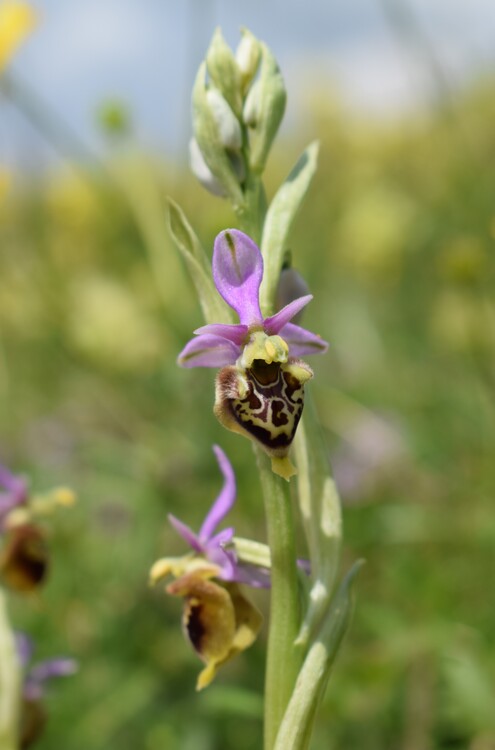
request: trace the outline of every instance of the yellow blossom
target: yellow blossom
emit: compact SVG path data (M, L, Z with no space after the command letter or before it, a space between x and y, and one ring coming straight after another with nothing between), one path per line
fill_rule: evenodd
M36 15L30 4L25 2L20 2L16 0L5 0L0 5L0 73L4 69L17 49L33 29L36 24Z

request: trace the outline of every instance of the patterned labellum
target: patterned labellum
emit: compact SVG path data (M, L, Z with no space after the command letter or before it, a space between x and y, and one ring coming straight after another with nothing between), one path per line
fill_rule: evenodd
M272 457L286 457L294 437L304 406L304 383L314 375L308 365L300 360L290 360L286 363L267 363L263 360L254 360L251 367L243 370L235 366L224 367L218 374L216 384L215 414L221 423L230 430L240 433L259 443L267 454Z

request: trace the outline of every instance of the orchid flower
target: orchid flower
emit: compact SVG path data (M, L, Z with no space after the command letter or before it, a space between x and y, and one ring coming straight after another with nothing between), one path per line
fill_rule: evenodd
M259 292L263 276L263 260L260 250L248 236L236 229L229 229L220 233L215 240L212 265L214 283L219 293L239 317L239 324L212 323L195 330L195 337L185 346L177 361L184 367L221 367L216 379L214 413L223 426L256 442L271 458L273 471L288 480L296 471L287 456L302 413L304 401L304 383L314 375L312 369L297 357L325 352L328 345L318 335L290 322L313 297L309 293L290 302L274 315L264 318L260 309Z
M233 546L234 528L228 527L217 533L216 529L233 507L236 497L236 483L233 469L227 457L220 447L215 445L213 450L224 479L223 487L206 516L199 533L195 533L191 528L170 513L168 518L173 527L188 544L196 557L207 561L218 568L216 576L225 581L234 581L256 587L270 587L270 577L267 569L240 562ZM177 576L190 567L190 558L163 558L156 562L151 571L151 578L154 583L171 572Z
M9 471L6 467L0 464L0 487L4 489L0 493L0 532L2 531L8 514L15 508L27 502L27 482L21 477L16 476Z
M218 446L213 446L224 481L221 491L214 502L197 534L173 515L169 515L169 521L190 547L193 552L177 558L162 558L153 565L150 574L151 583L155 583L171 574L176 579L166 586L167 593L184 599L183 625L185 633L195 650L206 665L198 677L197 689L202 689L210 683L221 665L253 643L261 626L262 618L257 609L241 592L238 583L246 583L252 586L270 586L269 570L240 563L232 544L235 529L229 527L217 532L217 528L231 509L236 499L236 485L234 471L226 455Z
M34 666L30 667L33 651L33 644L30 638L22 633L16 633L16 640L17 653L24 676L22 687L22 700L20 728L20 747L27 748L37 741L43 732L47 720L47 716L43 701L46 683L55 678L68 676L76 672L78 667L76 662L72 659L61 657L54 658L40 662Z
M43 697L46 683L50 680L58 677L71 675L77 671L77 662L72 659L64 657L57 657L37 663L34 667L30 667L34 648L32 641L28 636L23 633L16 633L16 640L17 649L21 666L25 670L25 674L22 692L25 699L31 701L39 700Z
M236 325L217 323L206 325L195 330L196 337L187 344L179 356L179 364L185 367L210 367L214 368L235 364L241 356L241 366L249 367L255 358L263 359L268 365L274 362L286 363L289 356L296 357L326 352L328 344L319 336L289 321L311 301L312 295L308 294L292 301L273 316L263 318L259 302L259 291L263 276L263 259L259 248L247 235L236 229L228 229L220 233L215 240L212 264L213 278L218 292L231 308L238 314L240 323Z
M38 520L52 513L60 506L68 507L74 503L76 495L67 487L56 487L44 493L32 495L28 490L28 485L25 479L14 475L5 466L0 465L0 501L0 581L10 589L20 592L28 592L40 586L45 580L48 568L49 557L45 532Z

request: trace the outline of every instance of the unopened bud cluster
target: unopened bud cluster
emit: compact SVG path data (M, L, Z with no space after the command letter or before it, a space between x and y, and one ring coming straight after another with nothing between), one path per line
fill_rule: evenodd
M214 35L205 59L199 69L193 89L193 122L194 136L190 145L191 168L203 185L213 193L226 197L237 207L242 207L246 182L250 175L261 176L272 144L284 113L287 93L276 61L267 46L258 40L246 29L242 30L242 39L234 55L218 28Z

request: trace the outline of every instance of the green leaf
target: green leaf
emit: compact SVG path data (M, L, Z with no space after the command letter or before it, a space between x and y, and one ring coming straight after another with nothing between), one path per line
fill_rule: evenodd
M350 622L353 604L352 585L356 575L364 561L357 561L347 574L335 596L318 633L311 645L297 679L296 684L278 733L274 750L306 750L309 745L316 710L323 697L334 661Z
M310 393L307 393L303 417L298 427L294 443L296 463L298 468L297 483L298 499L309 551L313 583L309 598L309 605L297 641L298 645L306 643L328 607L337 576L339 563L342 533L342 515L339 495L330 470L325 442Z
M286 248L288 236L297 212L307 191L316 170L319 146L318 142L313 142L305 150L285 181L275 195L267 212L261 244L265 267L263 282L261 288L261 306L264 311L272 311L275 296Z
M232 315L217 291L213 281L209 260L200 242L181 209L174 201L168 198L168 216L170 232L184 260L191 279L196 289L203 314L207 323L222 322L232 322Z

